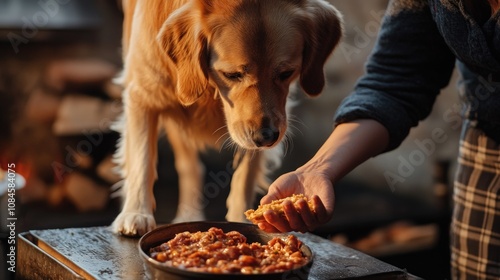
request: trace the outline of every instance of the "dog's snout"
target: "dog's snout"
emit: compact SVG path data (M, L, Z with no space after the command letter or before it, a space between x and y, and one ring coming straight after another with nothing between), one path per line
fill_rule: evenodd
M253 140L255 144L259 147L269 147L271 146L278 140L279 136L279 132L276 128L266 127L255 131L253 135Z

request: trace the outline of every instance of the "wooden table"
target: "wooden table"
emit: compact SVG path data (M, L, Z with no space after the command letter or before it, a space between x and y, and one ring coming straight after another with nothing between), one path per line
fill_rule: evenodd
M110 232L107 227L92 227L88 228L76 228L45 230L34 230L20 234L18 240L17 279L62 279L66 280L79 279L147 279L142 262L138 253L138 239L118 236ZM383 262L367 255L312 234L296 234L300 239L311 248L315 255L313 264L308 279L314 280L337 279L418 279L403 270Z

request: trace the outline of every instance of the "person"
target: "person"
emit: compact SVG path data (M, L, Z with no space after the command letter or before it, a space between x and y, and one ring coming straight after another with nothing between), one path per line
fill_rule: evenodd
M314 210L310 211L306 202L302 200L294 204L284 201L285 217L281 217L269 209L264 215L266 221L259 223L259 227L267 232L310 231L332 219L334 204L334 185L344 176L364 161L381 153L396 149L409 133L410 128L429 115L437 95L449 82L455 65L462 76L458 86L463 106L461 113L462 130L458 158L458 168L454 182L453 209L451 229L451 274L454 279L500 279L500 58L500 16L498 0L394 0L389 3L374 49L366 65L366 72L358 81L352 93L342 101L335 115L335 127L327 140L309 161L294 171L282 175L274 181L259 203L263 204L301 192L313 200Z

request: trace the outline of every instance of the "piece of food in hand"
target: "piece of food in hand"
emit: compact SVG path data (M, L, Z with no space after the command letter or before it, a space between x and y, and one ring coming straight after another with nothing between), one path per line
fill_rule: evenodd
M257 225L260 222L265 221L264 214L267 210L271 210L280 215L285 216L283 205L284 200L290 200L294 205L299 199L304 199L308 204L310 210L314 212L314 209L312 201L302 194L294 194L293 196L277 200L274 200L270 203L258 206L257 210L252 209L245 211L245 215L248 220Z

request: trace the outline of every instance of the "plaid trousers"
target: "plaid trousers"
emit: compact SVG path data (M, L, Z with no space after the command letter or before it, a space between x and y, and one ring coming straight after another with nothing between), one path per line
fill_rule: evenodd
M454 205L451 229L451 266L453 279L500 279L500 145L487 136L470 121L465 121L462 131L458 161L458 167L454 184Z

